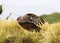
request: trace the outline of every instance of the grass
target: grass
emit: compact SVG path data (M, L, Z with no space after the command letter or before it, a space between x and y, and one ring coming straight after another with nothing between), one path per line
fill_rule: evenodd
M53 13L49 15L43 15L39 17L41 17L46 21L51 24L54 23L59 22L60 21L59 17L60 19L60 13L54 12L56 13Z
M5 20L0 20L0 43L60 43L59 39L60 37L60 23L56 23L50 24L46 22L46 23L41 26L42 25L38 26L42 28L42 30L41 31L36 33L35 31L33 32L28 31L24 29L18 24L16 20L7 21Z

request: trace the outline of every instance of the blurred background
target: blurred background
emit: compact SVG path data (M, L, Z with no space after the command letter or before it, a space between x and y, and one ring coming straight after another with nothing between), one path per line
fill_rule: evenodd
M39 16L42 15L46 14L46 15L56 12L60 12L60 0L0 0L0 18L5 19L10 13L11 15L9 19L15 19L20 16L24 15L28 13L33 13ZM2 12L2 13L1 14L1 12Z

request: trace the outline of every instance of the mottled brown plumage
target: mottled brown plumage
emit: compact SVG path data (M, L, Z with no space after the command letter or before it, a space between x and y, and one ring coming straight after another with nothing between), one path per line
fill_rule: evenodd
M37 26L36 25L40 23L42 26L42 22L44 25L44 20L36 15L31 13L28 13L30 14L26 14L25 16L18 17L17 20L20 25L25 29L29 31L34 31L35 29L36 32L40 32L40 30L41 28Z

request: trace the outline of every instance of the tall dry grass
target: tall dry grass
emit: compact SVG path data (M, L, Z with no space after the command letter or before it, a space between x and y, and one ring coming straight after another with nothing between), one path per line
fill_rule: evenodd
M60 23L53 23L53 24L50 24L48 23L47 22L41 26L40 24L39 27L41 27L42 29L40 32L37 32L37 33L34 31L34 32L31 32L24 29L17 22L16 20L6 21L6 20L0 20L0 43L60 43L59 39L60 40L59 37L60 37ZM38 25L37 26L38 26Z

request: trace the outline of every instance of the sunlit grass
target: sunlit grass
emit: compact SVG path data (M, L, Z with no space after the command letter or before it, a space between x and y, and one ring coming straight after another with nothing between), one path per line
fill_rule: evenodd
M0 43L57 43L55 42L59 43L56 41L59 41L60 31L60 23L56 23L50 24L46 22L46 23L41 26L42 25L38 26L42 28L42 30L41 31L36 33L35 31L33 32L28 31L24 29L18 24L16 20L7 21L5 20L0 20Z

